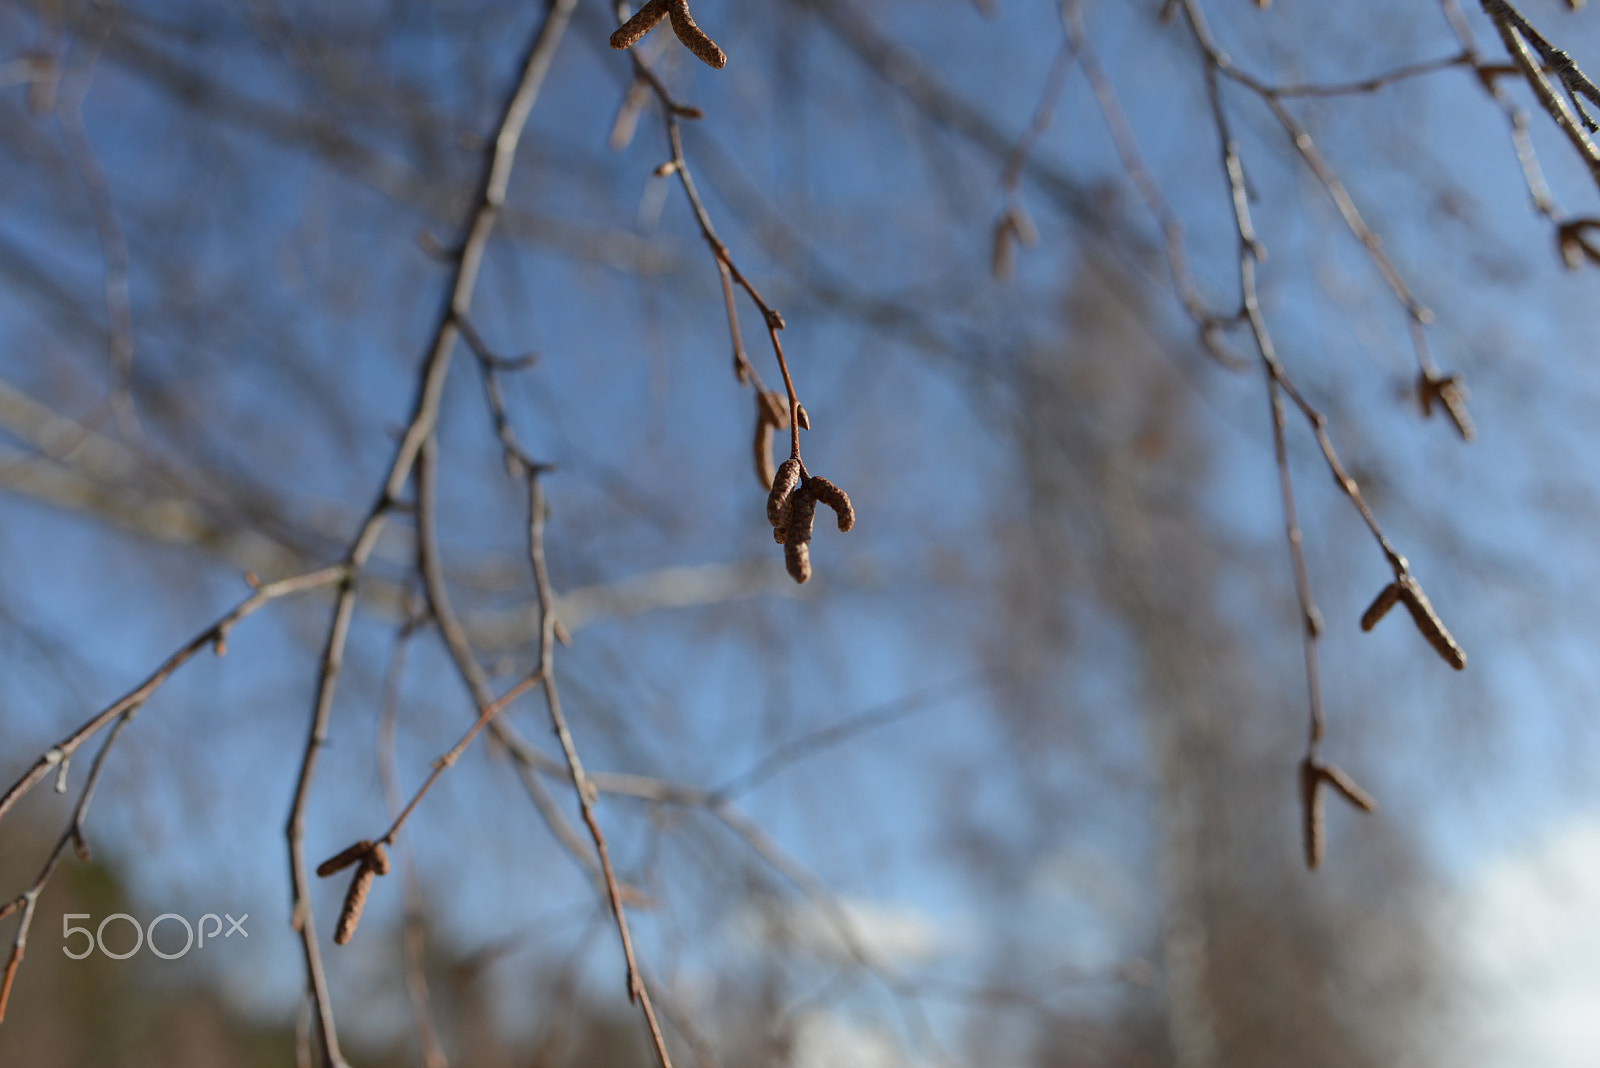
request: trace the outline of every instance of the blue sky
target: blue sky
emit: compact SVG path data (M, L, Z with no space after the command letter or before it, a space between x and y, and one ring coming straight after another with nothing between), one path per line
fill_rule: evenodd
M1412 361L1400 310L1261 108L1232 93L1264 243L1263 299L1290 371L1328 412L1342 453L1473 659L1467 675L1447 671L1398 617L1362 636L1351 621L1387 577L1299 424L1290 433L1313 576L1331 630L1322 648L1334 752L1378 790L1387 820L1415 839L1463 916L1462 967L1481 984L1510 983L1494 942L1522 912L1587 944L1550 882L1593 879L1585 771L1592 757L1594 515L1594 271L1562 272L1548 227L1528 210L1502 117L1464 73L1450 70L1368 97L1298 107L1397 263L1439 318L1429 337L1442 365L1465 372L1482 439L1465 448L1407 397ZM813 420L807 461L857 494L862 529L817 535L817 593L597 622L561 661L580 744L595 763L714 785L794 736L929 685L969 678L976 659L957 603L929 575L970 590L994 563L970 549L1015 485L1009 442L980 397L984 366L1049 331L1082 235L1031 188L1024 195L1043 237L1007 288L987 278L988 237L1002 203L996 162L920 127L904 103L862 109L883 90L816 26L712 75L667 45L659 57L676 90L708 111L685 145L724 240L790 322L784 340ZM169 100L105 61L84 110L133 240L135 318L150 386L184 383L225 416L194 438L157 436L156 449L272 489L305 521L341 532L369 501L432 320L444 269L418 250L419 228L448 239L448 226L308 157L247 135L186 134ZM665 153L653 114L624 153L603 147L626 71L579 23L533 116L512 203L591 235L634 236L689 268L661 278L506 241L491 254L473 314L492 344L542 357L506 388L531 451L554 460L551 561L563 589L604 583L660 568L777 560L748 470L749 398L731 379L719 292L678 190L648 175ZM274 1012L298 980L283 917L281 823L308 698L320 605L283 605L239 628L227 659L202 658L171 683L124 737L94 819L151 911L249 909L266 937L222 970ZM763 827L843 894L949 945L948 967L1007 924L938 844L941 799L960 782L984 817L1004 825L1017 796L992 769L1010 758L987 695L957 695L779 775L747 800ZM235 570L176 549L138 546L78 518L6 495L1 581L14 613L64 646L62 669L18 672L7 750L29 754L116 693L243 593ZM587 890L541 832L505 765L475 750L424 805L412 830L448 931L468 947L522 929L568 939ZM1225 607L1258 643L1264 680L1284 693L1284 811L1300 726L1299 652L1261 382L1180 353L1209 463L1204 505L1230 549ZM1144 9L1090 4L1090 25L1151 166L1186 227L1197 278L1220 308L1233 300L1232 232L1208 122L1176 30L1152 41ZM1061 917L1049 960L1101 974L1134 949L1156 905L1139 897L1151 834L1125 798L1049 854L1020 895L1039 918ZM1249 69L1283 81L1364 75L1455 49L1435 9L1298 11L1217 5L1215 28ZM931 21L906 4L870 12L1009 132L1025 124L1060 37L1048 5L1004 4L992 23L951 4ZM451 382L441 446L461 475L443 487L447 543L456 558L516 567L519 498L497 473L465 352ZM391 622L361 625L308 851L318 857L382 824L370 743ZM94 309L100 258L81 206L14 154L0 202L0 235L35 256ZM0 292L7 381L78 414L102 384L93 335L60 329L31 294ZM465 60L429 42L427 18L396 46L399 70L453 121L483 126L527 19L503 13ZM1108 208L1151 237L1081 76L1072 78L1037 153L1108 193ZM413 783L462 725L461 692L438 649L418 646L409 672L400 761ZM1540 1014L1509 1006L1496 1040L1558 1049L1566 1012L1593 1014L1595 989L1559 945L1516 963L1551 995ZM685 848L660 869L670 908L642 920L647 948L685 962L739 943L681 948L726 899L687 893L697 854ZM912 309L949 347L931 356L894 331L874 331L809 294L805 280L834 278ZM797 279L738 205L733 178L775 204L812 257ZM268 102L315 104L315 88L259 56L229 70L235 89ZM1590 215L1596 192L1537 114L1533 134L1561 204ZM1093 638L1081 690L1113 712L1131 702L1116 636ZM1528 4L1582 65L1600 66L1594 16ZM401 131L387 126L371 148L462 181L473 154L419 163ZM763 16L702 0L701 22L734 41L763 31ZM648 821L621 801L606 807L630 864L648 854ZM1152 300L1152 331L1175 338L1187 331L1169 294ZM380 955L335 961L335 976L362 990ZM182 270L157 275L169 223L182 240ZM752 316L744 337L768 382L777 380ZM501 608L527 596L522 578L479 597ZM371 906L375 929L398 913L395 886ZM603 991L617 962L605 939L592 968ZM1112 726L1110 742L1139 759L1136 731ZM326 926L342 889L327 886L317 901ZM536 708L523 707L523 733L543 738Z

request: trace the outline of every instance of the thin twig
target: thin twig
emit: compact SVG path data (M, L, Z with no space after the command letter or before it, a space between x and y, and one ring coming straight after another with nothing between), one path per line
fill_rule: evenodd
M1471 51L1464 50L1451 56L1408 64L1365 79L1339 83L1314 83L1264 86L1264 95L1275 97L1322 97L1365 94L1380 91L1401 81L1457 67L1475 66L1475 57Z
M411 1006L423 1068L448 1068L448 1059L440 1044L426 979L426 919L422 891L412 850L405 848L401 859L404 867L402 949L408 998ZM409 643L423 617L414 611L397 632L383 682L376 742L377 768L386 808L391 814L397 814L401 807L395 738L400 708L399 694Z
M1295 150L1332 199L1347 227L1362 245L1374 266L1406 313L1415 356L1420 372L1432 379L1442 374L1428 351L1424 327L1433 321L1433 313L1415 297L1399 271L1383 250L1381 241L1365 220L1337 174L1321 152L1310 132L1282 102L1283 92L1238 67L1216 43L1197 0L1184 0L1184 9L1192 36L1202 51L1208 72L1222 75L1259 96L1288 136ZM1432 69L1445 69L1455 63L1446 63Z
M920 991L914 982L894 972L889 965L879 960L866 945L840 901L821 879L784 851L755 821L719 793L642 775L599 772L588 779L598 793L629 797L644 801L703 809L739 837L751 850L807 898L831 926L852 959L894 995L908 1025L922 1043L937 1052L941 1061L950 1062L925 1012Z
M731 799L749 792L787 767L870 731L908 717L921 714L939 703L960 695L965 689L983 680L984 673L980 672L973 675L917 690L784 742L712 791L715 796Z
M1139 153L1132 128L1088 34L1079 0L1063 0L1060 12L1068 44L1078 56L1123 167L1163 235L1169 273L1179 299L1196 326L1202 346L1215 360L1236 371L1245 368L1245 362L1229 348L1223 336L1224 329L1237 321L1237 316L1224 316L1210 310L1188 266L1183 227Z
M1076 56L1075 43L1068 39L1059 47L1048 72L1031 120L1006 158L1001 171L1002 191L1006 205L994 229L991 271L1001 281L1008 280L1012 272L1013 246L1017 241L1026 246L1037 242L1037 233L1022 203L1021 180L1034 147L1053 122L1054 114Z
M644 1016L661 1068L671 1068L671 1061L648 989L638 964L623 902L623 894L612 867L606 840L596 817L595 808L598 793L585 772L563 714L554 675L554 646L556 642L555 599L546 564L543 540L545 508L541 479L537 471L528 473L528 551L538 594L540 624L540 652L538 678L542 683L553 730L558 738L581 812L599 858L614 919L627 967L627 983L630 1000L638 1004Z
M1244 173L1222 96L1221 78L1227 76L1260 92L1251 79L1230 74L1231 64L1212 42L1196 0L1181 0L1187 22L1204 59L1207 91L1221 151L1221 165L1229 186L1236 234L1242 320L1249 326L1265 376L1282 505L1300 613L1308 697L1308 741L1300 766L1306 862L1312 869L1320 863L1323 846L1320 789L1325 782L1348 783L1350 789L1340 791L1355 803L1366 796L1344 774L1323 764L1318 753L1326 731L1317 650L1322 621L1314 600L1305 559L1287 451L1285 397L1296 406L1314 434L1325 463L1344 495L1358 511L1392 570L1397 593L1391 602L1404 599L1420 630L1454 668L1464 667L1465 657L1441 623L1410 572L1407 561L1386 538L1358 486L1342 464L1327 430L1327 419L1294 385L1277 353L1258 299L1257 267L1265 252L1250 219ZM1376 247L1376 242L1303 130L1273 97L1265 98L1285 128L1294 130L1297 149L1346 211L1346 220L1367 246L1413 317L1425 377L1435 377L1419 339L1423 316Z
M610 906L626 962L629 999L639 1005L661 1067L673 1068L665 1040L635 953L623 902L639 896L619 882L612 867L607 845L593 808L597 796L584 771L562 711L554 676L554 645L565 633L556 614L556 601L546 565L543 537L545 510L541 478L549 466L530 459L515 438L494 378L498 367L475 332L471 335L485 379L485 394L500 443L506 475L523 481L527 492L527 549L538 600L539 660L537 668L514 691L519 692L541 683L546 703L599 865L604 896ZM434 531L436 443L431 434L419 455L418 500L419 563L433 613L460 672L477 697L486 689L486 680L449 605ZM527 746L512 746L525 780L537 780L534 769L547 769L549 764ZM480 715L473 728L451 753L458 754L482 725L493 722L496 711L479 699ZM443 770L437 761L430 783Z
M347 571L341 564L259 586L246 598L170 656L140 684L94 715L44 753L0 798L0 818L4 817L16 802L54 769L68 761L86 741L118 717L131 716L184 664L205 649L225 650L227 638L236 624L275 600L333 585L341 581Z
M452 748L433 761L429 774L411 798L394 818L384 835L374 841L379 844L388 845L393 843L407 819L441 775L456 763L475 737L493 718L518 697L527 692L540 682L539 674L535 673L524 678L500 697L484 706L478 717Z

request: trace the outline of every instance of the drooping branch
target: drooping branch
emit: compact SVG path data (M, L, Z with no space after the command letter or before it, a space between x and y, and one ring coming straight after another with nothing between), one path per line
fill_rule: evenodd
M484 156L481 179L464 230L445 305L419 374L412 412L376 500L345 554L346 571L324 644L315 699L292 806L286 828L293 891L292 924L300 936L310 994L315 1007L323 1061L327 1068L342 1068L331 1003L322 966L310 899L310 878L303 852L305 814L319 750L325 741L355 605L355 580L369 557L386 520L412 476L419 452L434 430L453 351L460 335L459 319L468 315L478 276L507 189L521 135L575 6L575 0L553 0L531 39Z

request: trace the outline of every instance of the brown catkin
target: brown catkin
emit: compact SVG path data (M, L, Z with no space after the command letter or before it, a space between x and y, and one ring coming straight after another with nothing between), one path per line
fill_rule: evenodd
M690 13L686 0L669 0L668 11L674 31L682 43L695 55L708 65L716 69L722 69L728 60L724 52L698 27Z
M1038 243L1039 235L1035 225L1025 209L1019 204L1009 209L1008 216L1013 230L1018 240L1026 247L1033 247Z
M778 429L788 429L790 419L788 406L783 396L773 390L767 390L756 393L759 414Z
M811 576L811 566L809 556L809 548L807 544L785 545L785 560L788 573L797 583L802 584L808 581Z
M809 541L812 536L817 499L807 480L807 484L800 487L790 496L788 504L788 526L786 543L803 543Z
M1463 441L1470 442L1476 438L1476 430L1465 404L1466 395L1464 388L1454 376L1450 376L1438 390L1439 397Z
M372 866L364 862L358 869L347 892L334 934L334 943L341 945L347 944L353 936L360 919L368 893L376 873Z
M771 452L773 437L776 430L787 429L789 422L789 413L781 397L772 390L756 392L756 424L754 442L754 456L756 472L763 488L772 488L776 477Z
M1010 215L1005 215L998 220L993 230L991 252L991 274L994 280L1001 282L1009 281L1013 275L1015 259L1015 227Z
M812 477L807 481L806 488L815 499L833 509L837 517L838 529L842 532L847 532L854 526L855 516L852 503L847 493L827 479L819 477Z
M807 487L803 486L793 493L789 500L788 509L789 516L784 538L786 566L791 577L798 583L804 583L809 580L811 573L808 544L812 537L816 503L816 499Z
M1400 596L1400 588L1398 583L1391 583L1384 588L1364 612L1360 619L1360 626L1363 632L1372 630L1377 624L1397 602Z
M1324 765L1319 769L1323 779L1332 786L1348 801L1353 805L1368 813L1376 811L1377 802L1347 774L1335 765Z
M639 10L610 36L609 41L611 48L619 50L627 49L636 43L668 14L669 0L649 0Z
M804 544L810 541L812 537L817 499L808 486L802 486L791 495L788 504L788 519L785 542L791 545Z
M318 866L315 873L320 877L327 877L367 857L374 849L373 841L368 840L360 840Z
M1406 606L1419 630L1440 656L1456 670L1463 670L1466 663L1466 655L1447 630L1421 588L1411 576L1407 575L1398 581L1400 601Z
M1424 417L1431 417L1435 391L1434 381L1426 371L1419 371L1415 387L1418 401Z
M756 474L762 486L770 489L776 477L776 473L771 454L771 449L774 433L774 429L771 423L758 418L753 445L753 452Z
M638 120L650 99L650 89L645 81L634 81L630 86L618 108L608 140L609 148L619 152L630 145L636 130Z
M767 517L772 527L779 528L787 526L791 497L800 481L801 463L799 459L791 457L780 465L772 482L767 504Z
M1458 375L1452 374L1440 376L1424 371L1419 374L1416 386L1418 396L1424 416L1432 416L1434 402L1438 402L1445 410L1462 439L1469 442L1476 438L1476 430L1466 406L1467 392Z
M1322 801L1320 790L1322 777L1321 770L1308 755L1302 760L1299 771L1303 825L1303 840L1305 859L1308 869L1315 870L1320 864L1323 852L1324 828Z

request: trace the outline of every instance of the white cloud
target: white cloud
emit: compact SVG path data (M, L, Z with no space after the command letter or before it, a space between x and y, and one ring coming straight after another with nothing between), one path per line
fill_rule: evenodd
M922 911L907 905L843 899L836 911L823 909L808 902L769 902L745 907L734 919L734 930L743 941L765 949L797 952L830 962L841 963L855 961L852 945L861 949L872 963L897 967L926 960L950 948L949 927L942 930Z
M1501 856L1486 865L1448 915L1444 944L1454 946L1465 982L1459 1034L1462 1061L1490 1068L1594 1068L1600 1031L1600 839L1600 814L1561 826L1528 849Z
M878 1029L859 1025L834 1014L819 1012L804 1016L797 1028L791 1062L797 1068L912 1068L919 1063L910 1059L892 1037Z

